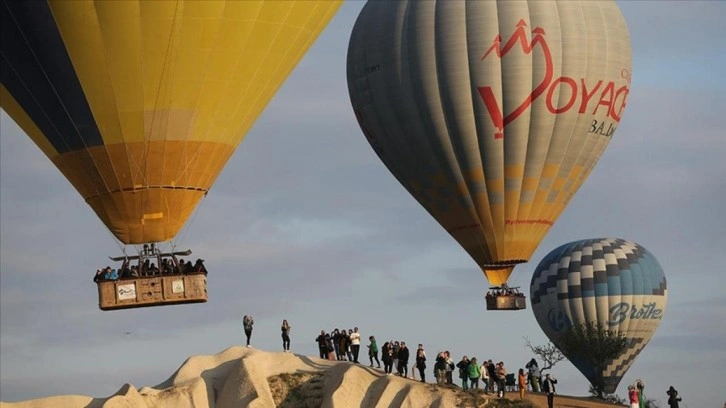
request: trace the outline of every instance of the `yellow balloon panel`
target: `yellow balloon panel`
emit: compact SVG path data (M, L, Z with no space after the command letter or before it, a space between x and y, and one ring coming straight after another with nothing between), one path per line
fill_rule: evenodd
M138 243L167 241L175 236L213 182L215 175L220 173L226 161L234 151L234 146L219 143L186 141L152 141L154 142L106 145L60 154L53 159L55 164L82 195L112 233L125 243Z
M176 235L263 109L341 5L341 1L246 1L77 1L21 2L5 4L9 41L3 41L3 53L11 69L3 72L3 92L14 96L2 105L69 179L111 231L126 245L168 240Z

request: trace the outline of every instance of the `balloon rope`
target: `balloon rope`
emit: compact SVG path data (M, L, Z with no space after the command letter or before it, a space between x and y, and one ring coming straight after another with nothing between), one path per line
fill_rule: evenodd
M124 255L126 255L125 248L125 247L121 241L104 225L104 228L107 233L111 238L112 241L115 242Z
M187 223L184 226L179 234L177 234L177 238L171 240L174 246L179 245L185 239L188 232L191 226L194 222L205 200L206 194L200 202L196 207L193 212L191 217Z

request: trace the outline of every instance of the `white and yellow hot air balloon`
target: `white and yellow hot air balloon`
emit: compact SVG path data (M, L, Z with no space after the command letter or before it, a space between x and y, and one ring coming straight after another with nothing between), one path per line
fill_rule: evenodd
M2 108L9 114L55 164L117 238L128 245L172 240L215 180L234 151L261 112L339 8L341 0L264 1L260 0L230 1L137 0L127 1L2 1Z
M114 258L125 261L121 269L128 271L129 260L139 260L139 268L146 268L145 260L154 259L159 270L149 265L150 275L163 274L162 262L170 259L176 272L184 268L174 255L189 255L191 251L162 254L154 243L173 240L217 178L231 155L273 96L340 7L341 0L304 0L288 1L262 0L226 1L222 0L30 1L0 0L2 19L2 82L0 97L2 107L54 163L112 233L123 244L144 244L138 256ZM203 274L191 282L188 278L158 277L127 282L99 282L99 306L108 309L206 301L206 281Z
M347 76L351 102L362 131L381 160L416 200L448 231L474 259L493 286L505 285L515 265L527 261L593 168L618 127L629 95L631 72L631 49L625 20L614 1L414 1L369 1L360 13L351 36L348 51Z

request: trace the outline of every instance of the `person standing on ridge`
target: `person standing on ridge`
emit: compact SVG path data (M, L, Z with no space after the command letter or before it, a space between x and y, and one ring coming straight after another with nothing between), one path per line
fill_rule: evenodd
M459 377L462 382L462 390L468 390L469 371L469 367L470 361L465 354L460 361L456 365L459 369Z
M246 347L251 347L250 345L250 341L252 333L254 321L251 315L245 315L243 318L243 326L246 337Z
M629 407L632 408L639 408L639 395L638 391L636 387L632 385L628 385L628 397Z
M442 385L447 384L446 372L448 363L447 362L447 357L445 351L440 351L437 355L435 362L434 369L434 374L438 385Z
M555 384L557 384L557 380L548 373L545 377L545 379L542 385L543 391L547 396L548 408L553 408L554 406Z
M355 327L350 335L351 351L353 355L353 362L359 364L360 339L360 335L358 331L358 327Z
M485 358L480 368L483 388L485 394L489 394L489 383L490 379L489 374L489 364L488 362Z
M315 341L317 342L319 349L319 357L322 359L328 359L328 339L331 337L324 331L326 330L321 330L320 335L316 337Z
M499 361L501 362L497 363L496 369L497 387L497 391L499 398L504 398L506 390L506 381L507 371L505 367L503 362Z
M678 396L678 391L672 386L671 385L667 392L667 394L669 397L668 401L669 407L670 408L679 408L679 402L681 402L682 398Z
M523 401L524 398L527 386L527 378L524 373L524 369L520 368L518 374L518 384L520 397Z
M540 392L541 373L538 366L536 361L533 357L525 366L528 370L529 378L529 382L533 392Z
M420 375L420 382L425 383L426 355L423 345L419 343L417 351L415 363ZM415 378L415 372L414 375Z
M456 366L454 361L452 357L451 356L450 351L446 350L445 352L446 362L447 363L445 377L446 375L446 383L450 385L453 385L453 370L454 370Z
M281 330L281 334L283 345L283 351L285 352L289 352L290 344L290 338L289 336L291 328L291 327L286 319L282 321Z
M347 341L347 347L346 352L348 359L348 361L353 362L355 362L352 350L351 336L353 332L353 329L348 329L347 334L346 343Z
M350 351L349 342L349 335L346 331L346 329L342 329L339 335L338 340L338 348L340 355L340 360L345 361L349 360L351 355Z
M472 357L468 366L468 370L470 386L471 390L479 390L479 381L481 374L481 370L478 364L476 357Z
M370 363L370 367L373 367L373 362L374 358L377 364L377 368L381 368L380 362L378 358L378 349L377 342L374 336L369 336L369 339L368 352Z
M639 379L637 381L636 379L635 387L637 388L639 397L639 408L645 408L646 404L646 398L644 394L644 384L643 380Z
M339 345L341 333L340 335L340 329L336 328L332 331L331 337L333 344L333 348L335 356L335 360L337 361L341 360L341 354Z
M406 343L402 341L400 344L398 355L398 366L397 368L400 376L404 378L408 378L408 368L409 354L409 350L406 345Z
M400 345L399 341L395 341L394 343L393 341L393 356L392 365L393 367L396 371L399 376L401 375L400 370L397 368L399 367L398 362L398 354L400 349Z
M497 369L496 371L497 366L490 358L487 363L487 367L489 378L489 391L493 393L494 393L495 388L494 387L496 383L497 385Z

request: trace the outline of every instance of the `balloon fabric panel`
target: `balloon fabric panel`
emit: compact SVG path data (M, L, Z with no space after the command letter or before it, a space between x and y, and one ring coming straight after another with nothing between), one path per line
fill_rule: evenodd
M267 2L263 1L158 1L90 2L3 2L3 57L11 69L3 70L3 92L4 108L54 162L110 230L122 242L130 244L172 240L210 188L236 148L274 94L340 6L340 1Z

